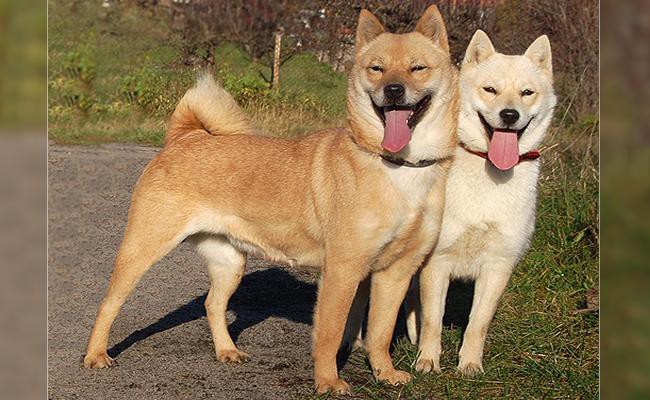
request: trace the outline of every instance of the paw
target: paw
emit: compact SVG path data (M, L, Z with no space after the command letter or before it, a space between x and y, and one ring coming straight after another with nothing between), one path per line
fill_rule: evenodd
M227 363L241 363L249 360L250 359L249 355L236 349L229 349L227 350L222 350L217 352L217 358L220 362Z
M329 392L336 394L342 394L351 395L351 388L349 384L343 380L336 378L338 379L316 379L316 390L318 394L323 394Z
M395 386L405 384L412 380L412 375L404 371L394 369L389 371L375 371L375 377L379 380L388 383Z
M113 359L105 352L97 354L86 354L83 360L83 363L86 368L93 369L98 369L107 368L111 367L114 363Z
M458 372L466 377L474 377L484 372L481 362L463 362L461 361L458 366Z
M415 368L418 372L427 373L433 372L438 373L442 372L440 367L439 360L435 360L432 358L419 358L415 364Z

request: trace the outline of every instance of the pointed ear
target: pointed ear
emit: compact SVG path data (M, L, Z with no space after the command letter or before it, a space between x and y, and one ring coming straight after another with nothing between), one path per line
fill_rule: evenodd
M356 52L359 52L363 47L385 31L384 27L378 19L372 13L365 9L362 9L359 16L356 34L356 41L355 46Z
M463 64L474 63L478 64L492 55L496 53L494 46L485 32L479 29L474 34L467 48L464 59Z
M536 64L541 68L552 72L552 56L550 42L546 35L542 35L535 40L529 47L526 51L524 55L528 57Z
M449 53L449 46L446 28L444 22L443 18L436 5L432 5L427 8L422 16L418 21L415 30L416 31L429 38L446 52Z

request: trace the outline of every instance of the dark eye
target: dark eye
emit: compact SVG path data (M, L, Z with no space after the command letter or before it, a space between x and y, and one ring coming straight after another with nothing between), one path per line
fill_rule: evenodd
M484 91L489 93L496 94L496 89L490 86L485 86L487 87L483 87L483 89Z
M411 72L421 71L426 69L429 67L422 65L417 65L411 68Z
M522 97L523 96L530 96L534 94L535 92L529 89L526 89L521 92Z
M372 66L369 68L373 71L379 72L383 72L383 68L381 66L375 65L373 66Z

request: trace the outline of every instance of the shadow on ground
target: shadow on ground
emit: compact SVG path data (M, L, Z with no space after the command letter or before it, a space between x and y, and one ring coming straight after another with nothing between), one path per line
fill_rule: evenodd
M444 317L443 322L444 326L453 328L456 327L460 327L464 333L464 331L468 323L469 316L473 299L474 285L475 283L457 280L451 282L448 292Z
M271 317L277 317L304 324L311 324L313 309L316 297L316 286L312 284L297 279L283 269L277 268L271 268L266 270L256 271L244 276L239 287L230 300L228 309L236 314L235 320L228 326L233 341L237 342L238 337L244 330L257 324ZM173 311L149 326L134 332L107 351L111 357L115 357L136 343L146 339L151 336L185 323L200 319L206 316L204 304L207 294L197 297Z
M315 285L299 280L281 268L271 268L266 270L256 271L244 276L239 287L229 302L229 310L235 312L236 318L228 327L234 343L243 331L271 317L277 317L304 324L311 324L317 290ZM204 304L207 293L193 299L147 327L134 332L107 351L111 357L115 357L133 345L153 335L206 316ZM443 325L450 327L460 327L464 330L467 324L473 296L473 284L457 281L453 281L449 288ZM392 341L406 334L404 314L400 312ZM342 352L338 358L339 367L344 366L350 352Z

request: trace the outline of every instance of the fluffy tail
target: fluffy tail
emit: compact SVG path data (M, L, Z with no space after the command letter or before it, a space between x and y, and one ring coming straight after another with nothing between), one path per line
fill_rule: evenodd
M170 119L169 126L165 139L165 144L169 143L181 135L199 129L204 130L214 135L228 135L252 133L254 131L244 113L231 95L216 82L211 74L206 72L199 77L194 87L188 90L177 105Z

